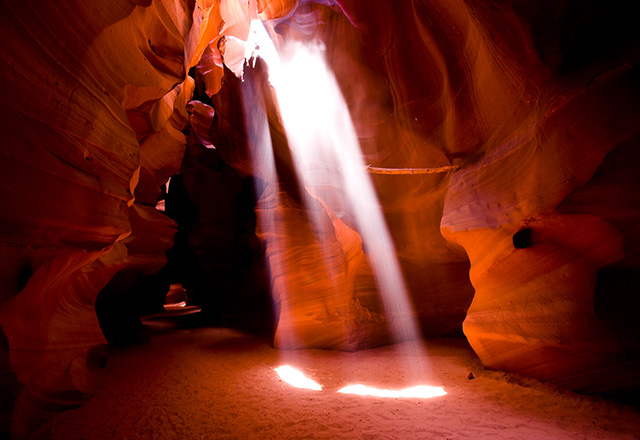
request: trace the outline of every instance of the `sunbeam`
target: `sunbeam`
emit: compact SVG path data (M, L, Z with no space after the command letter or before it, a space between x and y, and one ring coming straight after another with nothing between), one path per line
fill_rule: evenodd
M359 395L364 396L370 396L388 398L430 398L443 396L447 394L442 387L435 387L422 385L398 390L382 389L359 384L344 387L338 391L338 393Z
M284 365L274 369L277 373L281 379L290 385L298 388L314 390L321 391L323 387L316 382L311 379L307 378L302 372L288 365Z
M276 94L281 119L294 160L299 183L308 203L311 195L332 203L331 209L340 217L349 220L360 234L375 276L385 311L385 315L395 342L419 340L421 336L415 319L413 307L395 254L395 248L378 201L375 189L367 172L355 129L347 106L335 77L325 61L324 47L320 44L295 43L276 49L262 22L253 21L245 54L247 60L258 56L265 60L269 68L269 80ZM314 217L313 209L308 209L309 219L316 231L323 227L320 220ZM413 362L422 363L421 347L415 344ZM418 364L417 369L421 370L423 366Z

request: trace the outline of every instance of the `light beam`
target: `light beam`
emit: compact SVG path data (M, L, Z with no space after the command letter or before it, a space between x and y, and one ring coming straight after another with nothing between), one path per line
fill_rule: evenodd
M290 385L298 388L315 390L319 391L322 390L322 386L316 382L311 379L307 378L302 372L288 365L284 365L274 369L277 373L281 379Z
M350 385L339 390L338 393L359 395L364 396L370 396L388 398L430 398L442 396L447 394L442 387L435 387L422 385L398 390L382 389L372 387L360 384L355 385Z

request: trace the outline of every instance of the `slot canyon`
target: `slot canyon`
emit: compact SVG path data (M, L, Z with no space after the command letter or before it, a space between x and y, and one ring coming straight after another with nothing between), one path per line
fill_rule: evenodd
M633 2L594 0L139 0L79 1L0 0L2 67L0 166L0 439L271 439L308 438L409 439L640 439L640 204L640 28ZM309 389L291 387L285 372L290 374ZM435 389L432 398L413 394Z

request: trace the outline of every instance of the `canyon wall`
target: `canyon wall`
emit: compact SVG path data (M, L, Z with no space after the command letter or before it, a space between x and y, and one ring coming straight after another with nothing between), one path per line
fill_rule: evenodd
M13 407L12 435L21 439L55 412L83 403L94 392L95 380L106 359L106 340L95 312L97 294L110 283L112 292L128 291L136 280L157 271L166 263L165 251L171 247L176 224L154 208L163 183L180 169L185 145L186 103L193 93L194 82L185 75L196 53L201 24L209 17L202 8L186 1L119 1L97 4L75 1L60 3L3 1L0 5L2 49L2 93L0 109L2 125L0 186L3 194L3 212L0 222L2 266L0 270L0 323L6 343L2 354L12 372L2 387L4 402ZM135 308L135 299L120 296L117 309ZM7 431L8 419L4 419L3 431Z
M339 2L280 2L282 16L271 17L273 33L282 40L321 41L327 45L326 57L345 97L391 233L421 328L425 335L451 334L464 319L464 333L485 366L519 372L584 392L638 393L637 327L629 311L638 307L634 292L637 269L637 179L632 179L637 162L638 119L638 34L627 14L596 1L578 5L567 2L532 6L521 2L428 1L378 2L374 8L347 0ZM280 119L269 109L272 91L264 91L265 72L252 73L241 85L233 77L237 70L237 49L228 42L210 59L223 60L230 70L212 75L202 58L203 88L211 96L210 129L205 135L237 171L264 179L265 170L252 164L249 144L264 131L251 121L267 119L281 189L269 187L258 202L258 217L278 218L276 232L263 231L261 235L272 274L272 289L281 320L275 344L284 347L358 348L385 341L388 324L367 259L361 253L362 244L345 238L357 227L342 201L343 188L337 188L315 208L331 225L334 242L324 256L301 199L318 190L298 185ZM243 108L236 100L243 96L264 110ZM249 29L237 26L234 38L245 40ZM332 260L330 271L312 262ZM407 169L434 171L408 174Z
M186 237L175 238L192 252L216 299L203 290L194 295L212 309L224 304L249 322L265 311L262 278L268 275L274 300L274 344L280 348L314 347L353 350L390 342L389 323L397 318L385 312L357 221L343 202L345 187L301 187L264 63L241 70L251 19L263 19L275 41L324 42L327 63L341 88L392 239L420 329L427 337L464 333L485 366L523 373L581 391L634 394L639 387L637 311L639 194L638 165L638 35L630 11L601 3L450 0L379 1L375 5L354 1L119 0L93 5L77 2L0 1L2 68L0 180L4 213L0 216L0 311L3 412L3 428L22 438L55 411L79 405L92 395L108 344L132 329L139 315L161 307L169 278L157 278L174 243L176 223L155 208L169 177L182 171L184 189L200 215ZM251 144L273 155L278 179L269 181L268 170L250 155ZM324 226L315 229L310 214Z

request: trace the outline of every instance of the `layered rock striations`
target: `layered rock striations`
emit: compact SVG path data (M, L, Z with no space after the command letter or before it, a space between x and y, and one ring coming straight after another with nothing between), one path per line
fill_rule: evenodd
M275 346L356 349L389 342L389 316L385 313L359 227L344 200L346 189L330 182L302 187L264 62L244 67L244 50L252 19L263 20L277 46L285 41L323 42L327 63L342 91L390 232L421 330L431 336L464 332L485 366L515 371L586 392L626 392L638 386L638 328L635 317L638 264L638 39L626 10L611 11L601 1L544 3L461 0L380 1L374 6L357 1L121 0L91 6L74 0L63 4L8 0L0 3L0 36L5 43L2 50L0 185L4 210L0 220L0 324L4 349L1 364L12 370L0 387L13 405L13 434L23 438L54 410L80 404L91 395L96 375L105 359L105 343L124 331L118 324L160 305L167 280L157 274L166 262L165 251L177 244L192 253L199 276L217 294L236 296L235 313L267 307L257 294L265 268L256 262L264 252L274 303ZM174 240L176 224L154 208L169 177L181 171L183 189L200 215ZM196 295L213 310L222 304L204 289ZM252 215L251 182L255 182L256 219Z
M630 179L637 135L637 80L632 71L637 56L628 19L606 11L598 1L581 8L567 3L530 8L521 3L441 2L381 2L375 9L344 0L337 5L303 4L276 19L274 29L279 38L309 40L317 38L327 44L327 58L345 94L367 163L385 171L373 178L422 327L428 335L454 330L466 314L464 332L486 366L520 372L582 391L612 392L635 387L637 360L633 320L622 310L636 303L626 283L634 284L636 212L632 195L638 183ZM286 267L275 254L300 251L298 261L314 261L319 239L303 239L310 222L302 215L294 215L296 192L277 198L278 190L272 188L267 198L271 218L281 215L285 230L277 229L285 246L264 233L267 258L280 284L297 279L329 280L322 267ZM303 284L288 287L286 324L300 335L321 324L322 309L338 313L350 299L380 319L375 333L382 332L384 315L377 298L375 284L365 259L352 286L344 283L337 304L328 305L302 294ZM242 94L242 88L223 78L220 92L213 96L211 140L241 173L260 175L264 172L253 164L246 147L252 135L242 120L255 120L230 102ZM350 331L343 329L323 342L312 336L297 345L344 347ZM327 214L338 213L350 228L354 226L338 198L323 200ZM283 139L281 128L269 118L272 138ZM443 170L427 174L404 174L407 168ZM333 267L342 272L350 265L336 257ZM218 55L212 45L210 59L224 59L224 49ZM243 39L244 28L238 24L233 38ZM619 172L609 163L626 164ZM277 139L271 146L278 157ZM616 312L627 318L616 322ZM601 33L597 42L589 33ZM205 76L212 71L200 65ZM237 70L237 60L227 66ZM316 26L302 26L316 19Z
M488 367L514 371L583 392L637 395L640 382L637 346L629 342L639 332L623 309L633 305L630 293L636 257L634 231L639 216L634 201L637 183L629 180L629 168L637 164L638 120L638 81L630 66L638 61L637 43L615 38L620 31L607 28L625 25L626 19L620 16L616 25L609 14L594 17L598 4L593 9L576 10L567 5L568 10L583 17L581 23L562 30L553 27L559 42L570 33L575 40L561 53L556 45L541 45L542 35L531 34L540 58L547 61L532 98L536 104L511 127L498 129L484 144L485 156L453 175L447 193L441 227L444 237L463 246L471 261L470 278L476 293L463 325L464 333L483 363ZM590 53L584 53L584 27L603 36ZM530 26L534 26L539 18L528 16ZM615 308L617 319L611 319Z
M162 184L180 168L185 141L186 103L193 91L193 82L185 79L192 57L196 55L200 25L207 17L200 5L177 1L132 2L124 0L100 4L77 2L54 3L5 1L1 3L2 69L2 135L0 184L3 194L0 247L2 253L0 323L7 341L10 366L22 387L15 400L11 430L16 439L23 437L54 412L80 404L93 393L95 376L106 359L105 340L93 306L100 291L121 271L130 271L134 278L155 272L165 264L165 250L171 247L175 224L154 208ZM118 307L124 310L131 306L131 299L122 298ZM128 281L117 288L126 289Z

